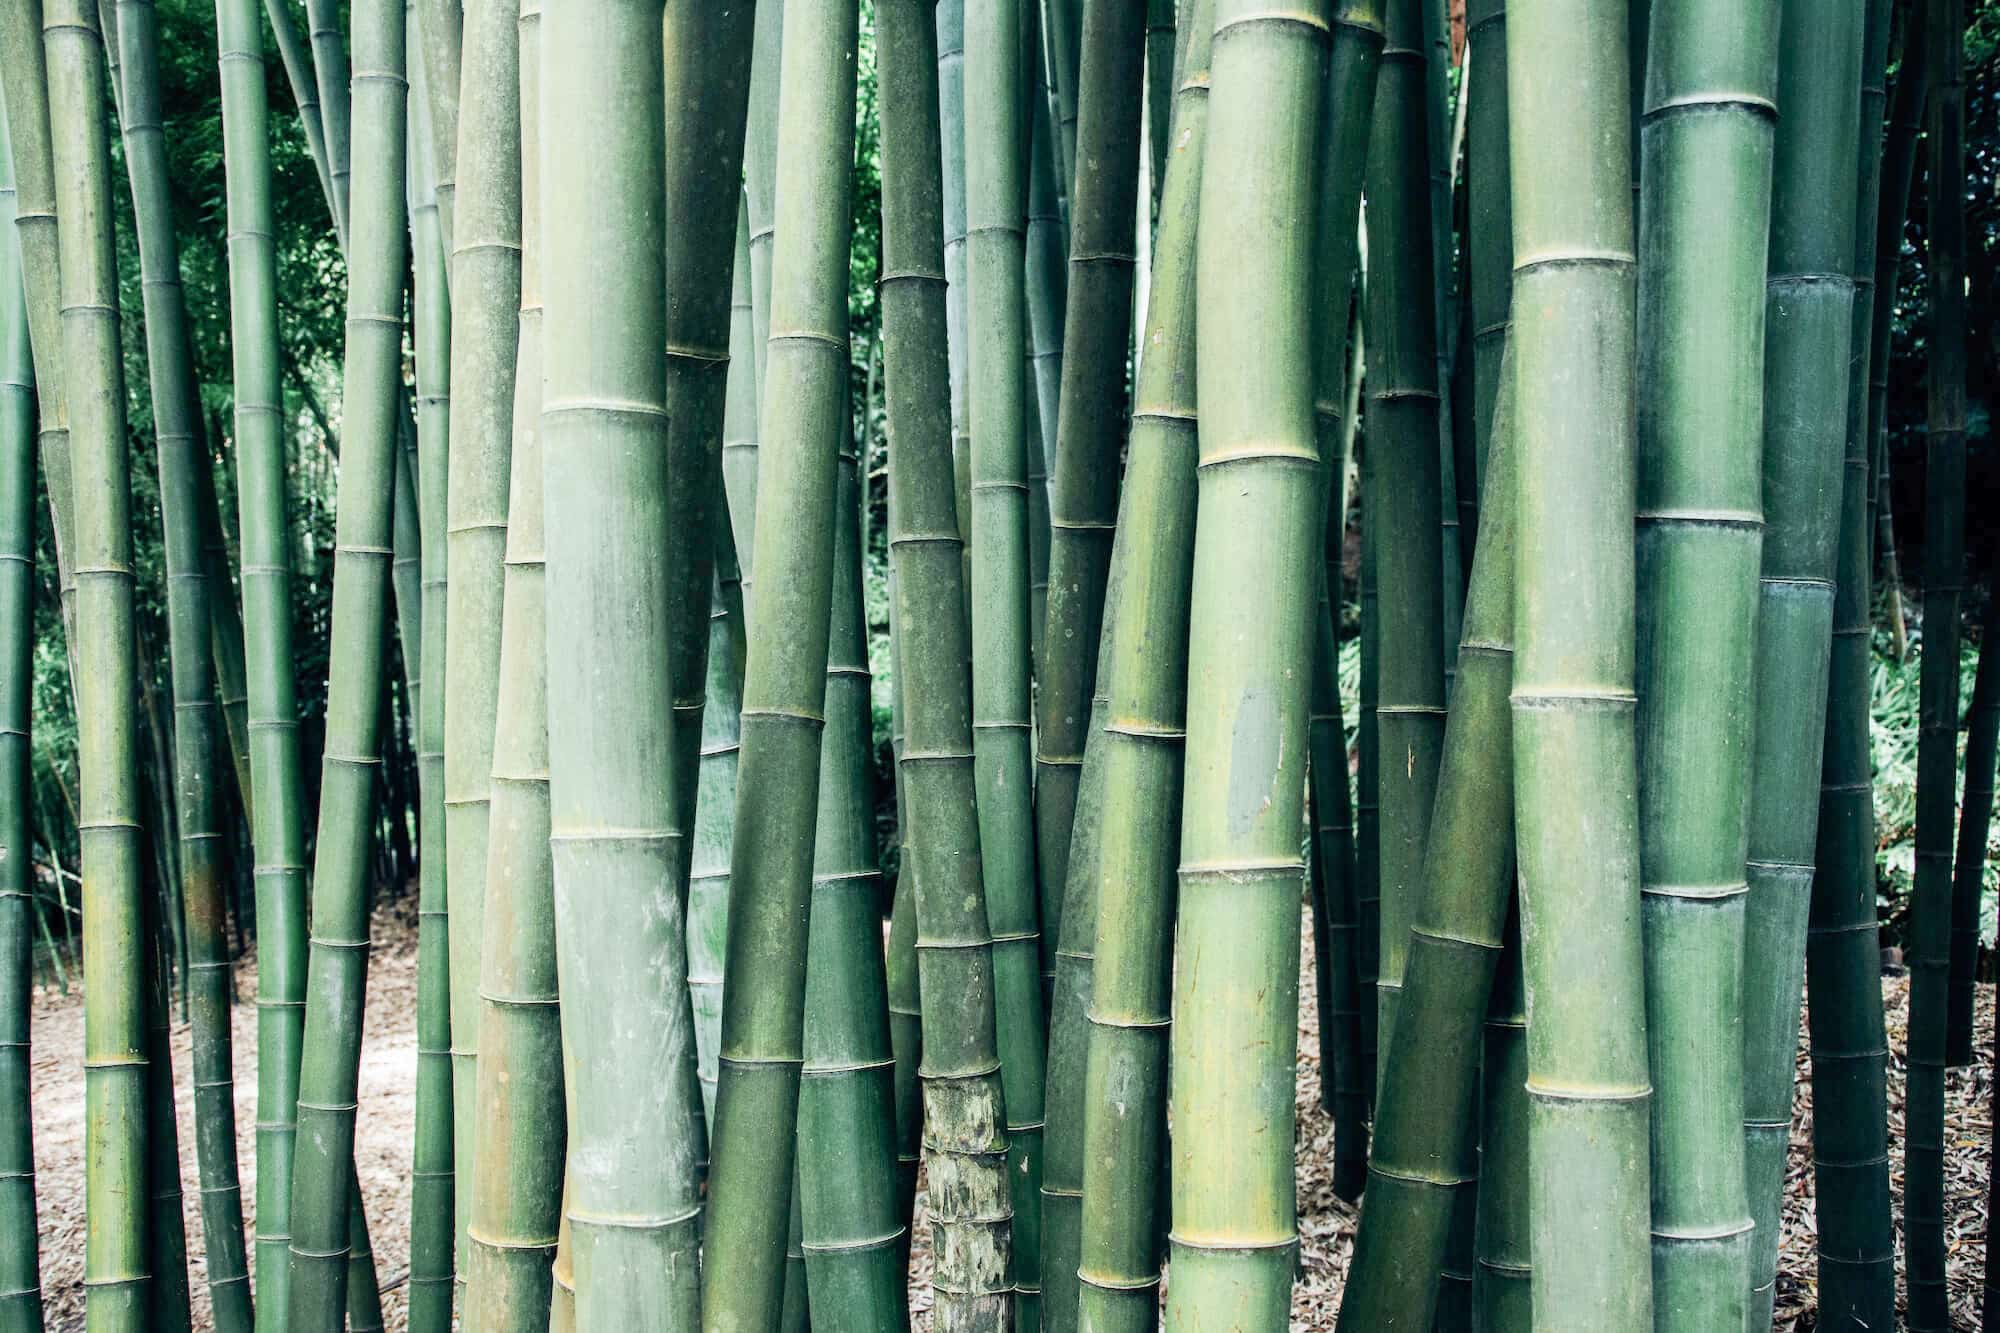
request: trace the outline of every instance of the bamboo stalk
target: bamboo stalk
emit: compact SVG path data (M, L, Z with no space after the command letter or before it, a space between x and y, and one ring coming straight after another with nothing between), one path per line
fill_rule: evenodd
M293 94L308 152L312 159L330 215L334 212L334 189L311 51L293 13L291 0L265 0L265 11L268 15L290 89Z
M417 61L422 65L424 93L420 100L422 117L426 126L441 243L447 256L455 255L455 208L462 86L466 83L463 65L465 36L464 0L413 0L419 15L420 47ZM473 84L498 72L474 66Z
M305 0L309 40L332 190L330 200L335 229L344 252L348 246L352 216L350 204L351 78L348 54L343 45L338 0Z
M1525 1088L1528 1071L1526 1043L1527 1003L1523 980L1518 900L1509 903L1505 941L1485 1023L1482 1056L1480 1170L1475 1237L1476 1263L1473 1283L1474 1327L1491 1333L1526 1333L1533 1325L1530 1205L1529 1104Z

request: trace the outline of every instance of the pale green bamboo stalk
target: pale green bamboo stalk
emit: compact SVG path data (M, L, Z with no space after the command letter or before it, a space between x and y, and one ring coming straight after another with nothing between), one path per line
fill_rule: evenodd
M311 52L293 14L292 0L265 0L265 11L269 18L282 63L298 112L302 129L330 214L334 208L334 190Z
M441 239L446 255L455 255L455 205L459 143L465 33L464 0L414 0L420 17L420 47L415 63L422 65L424 93L420 101L432 163L432 178ZM471 74L475 82L497 72L475 67Z
M374 786L380 759L380 699L391 543L391 509L401 395L401 317L406 231L405 19L394 0L363 0L354 22L356 124L360 146L349 259L348 330L343 393L344 433L331 654L340 665L330 680L318 839L299 1103L300 1130L293 1170L293 1224L289 1327L336 1333L346 1310L353 1138L368 942L367 881Z
M968 423L968 326L967 211L964 62L965 0L939 0L935 7L938 94L943 191L943 214L948 360L950 378L955 508L961 537L966 619L970 622L972 587L972 548L970 528L970 443Z
M756 336L752 286L752 257L746 191L738 195L732 279L729 348L730 371L726 382L722 454L722 473L739 581L748 577L742 566L754 541L758 462L758 361L763 354ZM740 596L747 602L748 588L740 587Z
M779 88L782 61L784 0L757 0L744 150L744 184L747 213L750 286L753 314L754 403L761 405L766 376L770 322L771 264L777 172ZM738 549L743 571L746 605L751 591L753 543L749 534L738 532Z
M1536 1328L1543 1331L1647 1328L1653 1319L1649 1226L1648 1087L1640 910L1634 710L1634 252L1627 6L1564 0L1513 0L1507 22L1513 248L1518 534L1513 732L1525 974L1528 995L1529 1200Z
M762 405L756 565L762 579L750 627L735 824L759 831L733 844L716 1122L704 1243L703 1314L710 1327L770 1327L780 1312L803 1037L808 913L826 668L835 465L847 412L847 284L857 12L851 0L790 0L786 15L779 115L778 195L771 286L770 381L786 388Z
M1293 1096L1309 680L1316 581L1307 577L1322 549L1320 468L1313 423L1314 355L1311 270L1328 11L1313 3L1275 17L1252 0L1217 3L1196 260L1199 495L1190 604L1186 760L1179 867L1181 957L1230 959L1223 968L1179 966L1174 970L1172 1232L1166 1328L1278 1327L1288 1318L1298 1235L1293 1160Z
M145 929L142 817L138 804L134 570L108 138L102 112L106 104L104 50L93 5L86 0L52 0L43 11L55 210L60 220L62 361L88 391L69 394L76 485L75 540L79 834L83 855L85 1011L85 1315L92 1330L143 1329L168 1305L148 1270L147 1126L149 937Z

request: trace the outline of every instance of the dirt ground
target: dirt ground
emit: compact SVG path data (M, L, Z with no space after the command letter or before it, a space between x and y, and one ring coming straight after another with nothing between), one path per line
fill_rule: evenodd
M370 971L356 1152L390 1331L404 1329L415 1059L415 935L413 897L377 913ZM82 997L75 985L66 997L51 987L37 994L33 1018L35 1127L43 1275L52 1333L82 1330L83 1172ZM1332 1330L1352 1245L1356 1213L1332 1194L1332 1124L1318 1108L1317 1020L1309 997L1301 1012L1298 1072L1298 1189L1304 1276L1294 1291L1294 1331ZM1959 1327L1977 1327L1984 1266L1985 1203L1990 1172L1992 1094L1993 987L1979 988L1977 1066L1947 1075L1947 1215L1952 1308ZM1811 1086L1802 1078L1796 1095L1776 1319L1776 1333L1806 1333L1816 1327L1810 1151ZM240 963L234 1027L240 1165L247 1226L254 1224L255 1022L253 957ZM173 1032L195 1326L209 1328L202 1237L195 1201L191 1098L187 1080L190 1033L178 1023ZM1890 976L1883 981L1891 1050L1890 1091L1892 1185L1900 1211L1906 978ZM929 1328L929 1238L920 1222L912 1269L912 1308L917 1328ZM1311 996L1310 930L1305 934L1305 994Z

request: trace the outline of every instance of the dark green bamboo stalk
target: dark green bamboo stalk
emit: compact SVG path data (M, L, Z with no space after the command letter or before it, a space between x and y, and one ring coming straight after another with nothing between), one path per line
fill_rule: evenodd
M1293 1100L1308 694L1315 579L1307 577L1322 549L1321 481L1313 423L1314 337L1312 266L1328 12L1316 3L1277 18L1250 0L1217 3L1196 260L1199 506L1190 594L1187 734L1179 872L1181 957L1231 959L1227 967L1174 969L1172 1226L1167 1328L1276 1327L1287 1317L1297 1241L1293 1155Z
M432 165L431 170L442 245L447 256L455 255L455 203L462 86L466 81L463 65L466 21L462 0L415 0L421 38L415 62L422 65L424 93L420 101ZM475 82L498 72L475 65L471 75ZM419 108L412 107L412 116L419 115Z
M253 0L218 0L217 15L227 193L235 424L254 818L252 836L259 945L257 993L258 1056L256 1248L257 1284L267 1325L283 1330L288 1313L291 1188L304 1009L305 953L305 837L292 643L291 556L284 418L279 383L276 264L264 58Z
M542 441L544 452L551 831L571 1150L567 1211L574 1246L576 1327L604 1331L664 1319L691 1329L699 1320L699 1159L704 1141L694 1085L679 860L686 852L672 828L670 691L657 687L671 632L661 551L669 549L665 341L664 120L655 112L663 97L662 3L638 0L609 8L567 0L546 6L542 29L541 170L544 315ZM615 525L585 518L617 512Z
M1928 414L1917 818L1917 881L1912 900L1904 1234L1910 1330L1949 1329L1944 1228L1944 1067L1946 1062L1953 851L1965 522L1965 432L1966 412L1964 146L1963 0L1933 0L1927 27L1933 81L1927 123L1929 154L1928 244L1931 314L1928 330Z
M1050 503L1051 540L1043 659L1036 664L1035 836L1043 921L1059 922L1103 613L1105 589L1117 514L1120 452L1126 421L1125 378L1132 326L1137 175L1144 58L1144 0L1083 0L1076 171L1071 191L1071 246L1064 329L1061 398ZM1052 978L1056 940L1044 935L1042 971Z
M2000 666L1994 662L2000 655L1989 650L2000 627L2000 599L1990 595L1982 623L1978 668L1966 718L1965 776L1954 867L1954 914L1963 900L1971 902L1974 916L1963 931L1958 920L1953 920L1953 1037L1958 1031L1960 997L1957 965L1963 956L1966 1041L1970 1043L1972 991L1979 939L1979 922L1977 917L1994 805L1996 750L2000 750Z
M1177 86L1174 76L1178 67L1175 19L1175 0L1147 0L1145 54L1146 126L1148 140L1151 196L1148 202L1148 227L1154 226L1163 191L1172 105Z
M1872 483L1867 497L1871 576L1880 561L1890 601L1891 625L1899 662L1903 660L1904 635L1899 568L1892 538L1893 528L1886 502L1888 473L1887 436L1887 400L1890 353L1902 253L1912 190L1917 173L1918 141L1928 102L1930 45L1925 34L1928 7L1922 3L1899 6L1904 18L1898 75L1882 150L1873 275L1875 291L1889 294L1889 299L1876 302L1870 330L1868 401L1869 452Z
M1506 0L1473 0L1466 14L1467 77L1479 92L1470 96L1466 114L1467 257L1470 264L1468 306L1472 335L1473 419L1478 482L1483 486L1493 413L1502 380L1499 364L1510 312L1512 276L1511 190L1508 158Z
M851 0L792 0L787 9L779 115L779 180L772 269L770 378L787 392L767 398L762 413L756 566L761 575L745 678L735 826L757 828L760 836L735 840L732 857L728 943L711 1182L704 1240L703 1313L710 1327L771 1327L782 1304L784 1250L802 1051L808 915L827 657L835 463L846 418L848 353L846 300L857 14Z
M963 588L967 600L964 613L970 624L972 587L972 545L970 527L970 440L968 424L968 306L969 278L967 260L964 62L965 0L937 0L936 15L937 77L940 115L943 204L944 264L947 277L946 304L952 423L952 450L957 521L962 540Z
M142 1329L168 1307L165 1286L156 1295L149 1270L147 1165L149 1060L147 1022L148 953L138 780L132 537L108 140L102 110L106 103L104 52L94 6L86 0L52 0L43 11L55 204L65 262L61 264L62 360L89 391L69 395L76 485L75 541L79 786L78 823L83 856L86 1013L85 1062L86 1225L84 1262L88 1320L93 1330Z
M1648 1089L1640 910L1634 714L1634 273L1626 7L1565 0L1513 0L1508 13L1510 164L1512 191L1518 531L1514 727L1524 973L1534 1003L1528 1035L1530 1207L1537 1329L1647 1328L1653 1321L1649 1238Z
M1750 1291L1752 1227L1743 1174L1743 965L1754 670L1757 648L1764 384L1764 306L1777 83L1777 5L1655 0L1650 18L1648 74L1641 134L1637 584L1637 662L1641 908L1646 954L1647 1029L1652 1083L1654 1325L1656 1329L1741 1325Z
M348 324L343 400L345 431L335 565L332 659L340 664L329 685L303 1047L299 1092L299 1135L293 1170L293 1222L289 1326L298 1332L339 1329L346 1305L345 1271L349 1248L349 1190L368 940L367 881L374 786L380 759L380 717L391 534L391 503L401 395L401 311L405 252L405 21L393 0L365 0L354 19L356 124L359 146L349 261Z
M1372 246L1366 308L1371 467L1364 503L1378 517L1373 546L1378 641L1377 754L1380 878L1379 1042L1385 1050L1394 1023L1410 924L1416 908L1445 723L1443 591L1437 365L1429 189L1425 177L1427 59L1422 0L1389 0L1384 6L1386 33L1368 162Z
M1354 312L1359 200L1376 97L1383 32L1380 0L1351 0L1336 7L1320 147L1322 196L1318 215L1314 279L1320 299L1316 302L1314 420L1322 467L1322 558L1313 561L1318 585L1312 684L1311 732L1315 871L1318 877L1321 913L1328 921L1325 973L1331 1002L1321 1007L1322 1102L1336 1117L1336 1193L1356 1199L1365 1183L1367 1150L1366 1105L1373 1088L1372 1072L1361 1069L1357 940L1358 906L1345 732L1339 695L1337 620L1347 497L1345 488L1350 381L1360 376L1347 348Z
M550 1271L559 1220L566 1126L550 861L542 457L542 303L540 289L539 72L533 34L517 15L521 236L520 288L501 655L493 748L492 801L478 991L481 1007L474 1130L481 1139L473 1157L464 1318L468 1326L496 1333L537 1333L546 1326L551 1290ZM485 16L469 16L466 56L479 70L490 56L482 41ZM464 233L474 232L480 170L469 153Z
M1354 833L1356 849L1356 964L1360 1038L1360 1080L1368 1107L1372 1110L1379 1077L1380 873L1379 739L1377 722L1380 624L1375 555L1381 518L1368 499L1374 492L1374 441L1361 438L1357 470L1360 493L1357 610L1359 625ZM1363 335L1362 360L1365 365L1366 321L1365 313L1358 327ZM1358 410L1349 417L1350 424L1361 415Z
M210 637L218 681L218 692L237 788L247 826L254 827L254 799L250 766L245 646L241 616L213 473L206 452L196 475L200 513L203 569L211 587L223 591L210 599Z
M1503 386L1488 461L1491 489L1481 509L1473 579L1466 601L1457 672L1418 902L1412 915L1405 990L1385 1055L1367 1193L1340 1315L1345 1329L1430 1328L1439 1317L1439 1270L1444 1263L1455 1210L1467 1182L1476 1179L1475 1114L1480 1045L1505 933L1514 866L1514 783L1508 694L1513 676L1515 545L1510 393Z
M1474 1327L1484 1333L1525 1333L1534 1326L1529 1205L1530 1171L1528 1139L1531 1113L1525 1087L1528 1072L1526 1042L1527 1014L1523 980L1518 903L1515 899L1508 907L1506 937L1485 1022L1482 1056L1483 1084L1481 1099L1480 1169L1475 1236L1476 1264L1473 1283Z
M966 198L966 429L969 439L972 672L976 788L988 919L992 929L997 1028L1007 1111L1017 1322L1026 1330L1040 1325L1040 1228L1047 1021L1040 973L1057 914L1041 913L1050 930L1038 928L1034 826L1052 798L1045 769L1031 759L1031 684L1025 362L1024 233L1026 135L1018 119L1026 98L1021 66L1019 0L967 0L963 60ZM1077 639L1077 652L1090 652L1096 635ZM1063 875L1067 858L1044 871ZM1045 675L1041 698L1053 688Z
M31 869L30 801L32 784L31 713L34 575L35 393L19 235L13 224L16 206L12 149L4 113L0 115L0 650L5 652L5 669L0 671L0 1109L0 1230L10 1239L0 1247L0 1323L24 1333L41 1333L43 1317L37 1220L30 1071L33 929L38 911Z
M893 894L885 964L891 1040L895 1060L897 1217L903 1226L900 1262L906 1267L913 1239L914 1203L921 1155L923 1120L921 1069L923 1040L916 952L916 878L907 835L907 799L901 758L905 747L904 692L900 646L906 633L899 616L894 562L885 571L889 605L891 701L891 755L894 768L896 822L894 828L898 875Z
M445 615L447 603L447 546L450 306L445 275L447 263L439 228L427 97L420 94L428 74L421 62L412 67L410 158L415 368L421 526L422 682L418 711L417 748L420 787L416 1108L412 1167L409 1323L417 1333L449 1333L454 1295L455 1176L450 1038L449 916L447 899L443 792Z
M992 945L980 865L961 549L954 495L943 237L944 187L939 131L936 30L927 0L879 0L875 10L878 106L881 110L884 382L889 424L890 553L895 579L895 624L910 630L897 644L905 733L902 760L907 873L915 877L916 955L923 1000L923 1099L940 1327L1005 1329L1009 1320L1011 1219L1004 1104L996 1039Z
M1822 12L1792 7L1783 16L1779 40L1778 99L1765 342L1763 501L1765 526L1757 633L1747 915L1743 966L1745 1163L1752 1215L1767 1234L1757 1239L1752 1278L1758 1310L1772 1278L1789 1127L1824 747L1827 675L1834 617L1842 436L1846 426L1852 316L1863 4L1853 0Z
M1056 137L1054 141L1058 194L1066 213L1074 199L1074 181L1077 159L1078 111L1078 80L1083 7L1088 0L1043 0L1045 40L1048 50L1047 64L1053 84Z
M1029 52L1029 90L1027 112L1029 121L1028 192L1026 227L1026 283L1030 346L1036 413L1045 460L1053 459L1058 435L1060 387L1067 294L1066 239L1062 187L1057 178L1055 134L1043 72L1042 48L1049 38L1038 22L1040 3L1030 0L1028 8L1039 44Z
M1807 972L1814 1099L1814 1150L1820 1310L1823 1327L1846 1330L1893 1326L1895 1283L1886 1118L1886 1042L1881 997L1870 742L1871 601L1868 508L1871 489L1868 383L1876 309L1877 154L1881 123L1889 6L1870 0L1864 39L1859 144L1860 173L1853 258L1855 285L1828 694L1814 880L1807 935ZM1768 1318L1775 1288L1777 1201L1775 1189L1768 1191L1772 1235L1759 1237L1752 1315ZM1884 304L1894 299L1892 267Z
M1075 898L1089 894L1095 918L1094 960L1087 984L1078 1159L1077 1327L1150 1330L1156 1318L1160 1269L1157 1236L1168 1203L1160 1171L1164 1145L1173 924L1186 727L1187 608L1193 571L1197 477L1194 373L1197 251L1209 97L1209 50L1215 25L1213 0L1200 0L1189 13L1183 82L1176 93L1170 154L1162 194L1145 343L1136 384L1130 473L1122 501L1128 512L1112 559L1121 610L1107 624L1099 682L1104 695L1088 768L1097 790L1094 824L1080 823Z
M153 0L118 0L118 33L123 65L122 134L138 239L150 390L157 440L171 658L175 808L178 816L180 887L192 955L186 983L194 1011L196 1130L208 1286L217 1330L247 1333L253 1320L237 1171L230 1019L233 994L222 897L219 814L213 784L220 761L209 602L234 597L228 585L212 589L202 557L201 490L207 460L201 449L201 413L170 203L159 87L157 16Z
M171 964L178 962L169 953L161 912L178 912L182 905L170 892L164 876L147 902L145 923L149 975L146 980L146 1111L147 1115L146 1206L146 1262L152 1277L147 1306L147 1327L162 1333L187 1333L191 1326L187 1249L169 1028L172 1015ZM165 869L178 872L176 860ZM108 66L115 82L118 68Z
M465 12L457 169L463 183L450 236L451 370L452 396L446 533L448 572L445 636L444 797L450 951L455 1174L467 1188L455 1190L456 1270L461 1284L467 1279L478 1116L476 1063L481 1020L480 978L501 641L521 279L521 154L517 6L509 0L473 0ZM435 162L443 228L446 159Z
M804 1264L815 1326L893 1329L907 1325L907 1282L899 1262L907 1220L898 1213L895 1168L895 1091L880 913L880 874L873 827L872 721L862 581L858 461L851 443L841 450L836 474L829 632L806 970L804 1056L798 1114L798 1194Z

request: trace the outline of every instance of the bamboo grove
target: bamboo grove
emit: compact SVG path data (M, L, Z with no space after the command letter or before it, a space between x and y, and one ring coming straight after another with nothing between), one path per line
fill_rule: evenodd
M1990 265L1966 208L1985 143L1966 88L1991 11L1962 0L289 0L6 0L0 13L0 719L0 1332L56 1327L39 1231L29 1051L37 968L81 959L83 1127L83 1327L297 1333L382 1329L389 1289L415 1332L1286 1329L1299 1323L1301 1124L1329 1120L1333 1191L1356 1208L1339 1330L1764 1330L1777 1310L1796 1068L1808 1077L1817 1328L1949 1330L1951 1190L1946 1096L1972 1064L2000 702L1984 405ZM416 896L409 1172L390 1200L363 1196L371 949L407 883ZM1878 671L1908 652L1890 440L1917 439L1920 549L1910 893L1880 869ZM176 169L182 99L212 121L220 206L191 211ZM1907 1044L1892 1052L1881 977L1891 942L1909 964ZM317 318L340 347L303 371L299 324ZM368 1205L408 1216L393 1249L369 1235ZM73 748L74 793L43 750Z

